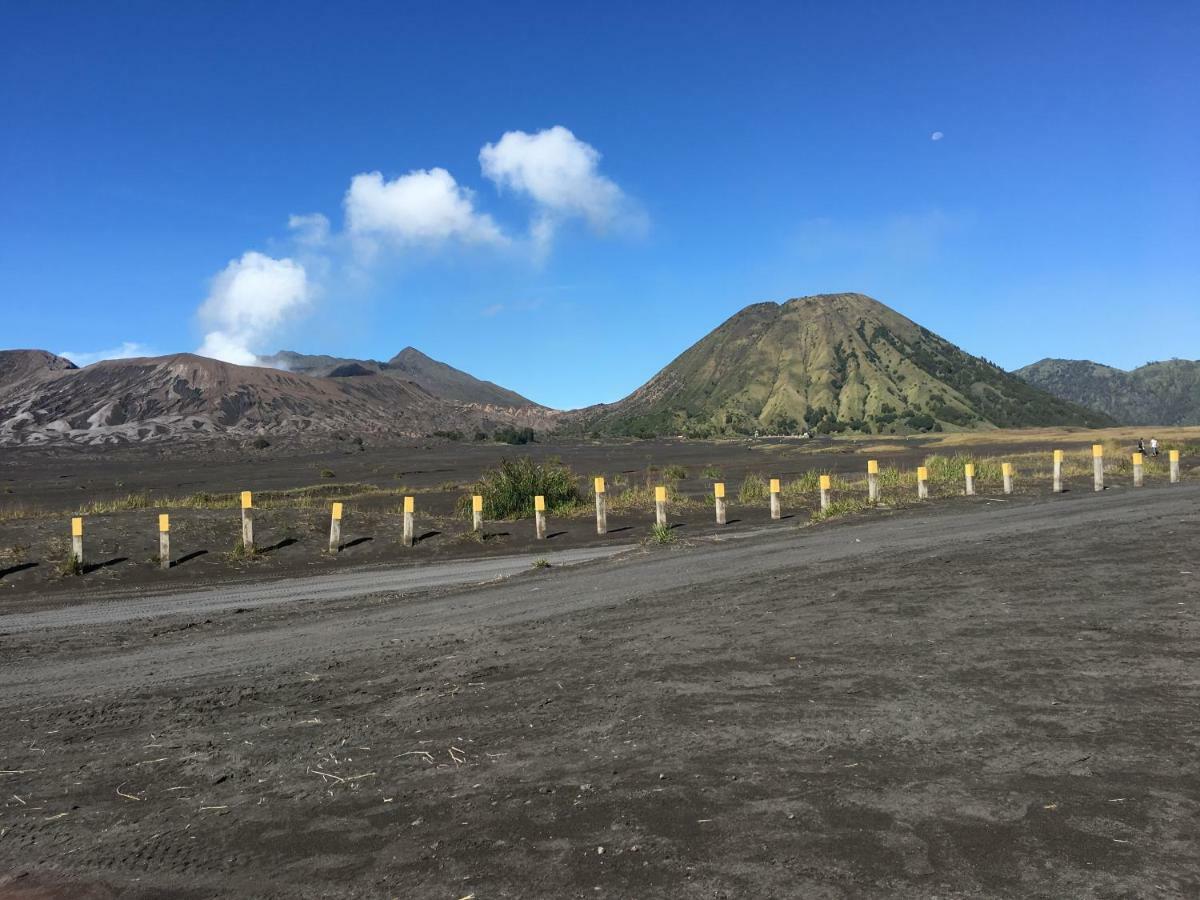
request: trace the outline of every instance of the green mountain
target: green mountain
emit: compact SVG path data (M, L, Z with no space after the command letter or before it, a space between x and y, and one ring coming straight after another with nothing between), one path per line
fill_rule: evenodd
M863 431L885 433L1047 425L1100 426L1113 423L1108 417L1051 396L985 360L969 354L875 300L860 294L831 294L749 305L679 356L637 391L617 403L581 410L575 423L586 431L627 435L686 434L698 437L721 434Z
M1085 360L1043 359L1013 373L1037 387L1065 400L1101 411L1124 425L1200 425L1200 362L1176 359L1150 363L1130 371L1123 370Z

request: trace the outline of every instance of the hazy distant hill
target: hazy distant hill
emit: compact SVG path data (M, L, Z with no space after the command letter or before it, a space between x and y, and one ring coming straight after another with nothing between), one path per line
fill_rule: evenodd
M1121 423L1139 425L1200 425L1200 362L1176 359L1150 363L1130 371L1123 370L1089 361L1047 358L1018 370L1015 374L1037 387L1061 398L1104 412Z
M1042 425L1111 425L1109 417L1051 396L985 360L973 356L875 300L859 294L835 294L756 304L743 309L679 356L637 391L617 403L582 410L574 420L584 430L622 434L687 433L691 434L860 430L874 433Z
M317 355L307 355L283 350L263 360L264 364L278 366L294 372L319 377L354 377L372 374L381 374L402 379L416 385L436 397L463 402L518 407L537 407L536 403L514 392L488 381L478 379L445 363L433 359L412 347L407 347L386 362Z
M556 413L539 407L464 401L435 395L409 378L372 372L362 377L315 377L274 368L238 366L190 354L99 362L82 369L43 351L0 351L0 443L36 444L59 440L93 444L178 439L207 434L280 435L347 433L422 436L439 429L490 430L503 424L544 429L553 426Z

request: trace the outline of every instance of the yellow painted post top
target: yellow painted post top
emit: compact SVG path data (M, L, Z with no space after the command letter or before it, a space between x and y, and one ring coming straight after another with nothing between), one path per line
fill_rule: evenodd
M967 463L964 468L965 470L965 476L974 478L975 474L975 467L973 463Z
M406 496L404 499L403 511L406 513L413 513L415 509L415 498L411 496Z
M830 475L821 475L819 481L821 490L826 491L830 490L832 485L832 480Z
M780 479L774 478L770 480L770 493L779 493L781 490Z
M1143 465L1143 453L1132 453L1132 462L1134 466L1139 466Z
M73 537L81 537L83 534L83 519L80 517L73 517L71 521L71 532Z
M1180 450L1174 449L1169 451L1169 462L1178 462L1180 457Z
M159 531L162 533L166 533L170 531L169 514L160 514L158 518L159 520Z
M546 507L545 502L545 497L542 495L535 495L534 501L535 511L540 512L544 512Z
M252 491L243 491L241 494L241 509L248 509L252 508Z
M473 512L483 512L483 499L481 495L472 495L472 508Z
M656 486L655 491L655 498L656 502L666 502L667 498L667 491L665 486Z
M1063 461L1064 452L1060 449L1056 449L1053 453L1054 453L1054 461L1060 463Z
M928 478L928 469L924 466L920 466L917 470L917 477L919 481L926 481Z
M1102 444L1093 444L1092 447L1092 456L1095 458L1102 458L1104 454L1104 448Z
M1012 476L1012 464L1005 461L1002 465L1002 476Z
M725 485L723 482L714 483L714 496L717 498L725 498Z
M602 494L606 492L605 483L605 479L602 477L595 477L594 482L594 489L596 494Z
M867 464L867 468L868 474L878 474L879 469L878 460L868 460Z
M343 503L339 502L334 502L332 505L332 518L335 520L341 520L343 515Z

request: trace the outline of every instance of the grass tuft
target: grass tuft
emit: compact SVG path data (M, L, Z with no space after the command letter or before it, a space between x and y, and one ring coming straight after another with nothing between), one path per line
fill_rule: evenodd
M648 542L660 545L665 545L673 543L675 539L674 531L669 524L660 524L656 523L650 527L650 533L647 539Z
M825 510L818 509L812 513L812 521L819 522L869 509L873 506L865 499L851 498L846 498L832 501Z
M750 473L745 476L740 487L738 497L739 503L745 505L760 504L766 501L769 495L769 486L766 480L760 475L756 473Z

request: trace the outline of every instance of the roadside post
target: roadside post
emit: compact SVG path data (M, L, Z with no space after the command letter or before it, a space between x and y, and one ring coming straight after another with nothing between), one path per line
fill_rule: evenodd
M1060 448L1053 451L1053 492L1058 493L1063 492L1062 477L1063 451Z
M828 509L830 504L830 493L832 485L832 480L831 476L827 474L822 474L819 479L820 493L820 508L823 512Z
M1094 478L1094 491L1099 492L1104 490L1103 444L1094 444L1092 447Z
M160 568L165 571L170 569L171 565L170 556L170 529L169 514L160 514L158 518L159 540L159 558Z
M340 552L341 544L341 524L343 513L343 503L335 501L332 505L330 534L329 541L329 553L336 554Z
M414 538L414 524L415 498L411 496L405 496L403 504L403 545L406 547L412 547Z
M772 478L769 485L770 491L770 516L772 520L779 520L781 517L781 488L780 479L776 478Z
M1172 484L1178 483L1180 479L1180 450L1174 449L1169 451L1169 460L1170 482Z
M244 490L241 494L242 541L244 551L252 554L255 550L254 523L254 512L252 502L252 492Z
M924 465L917 468L917 487L918 499L923 500L928 499L928 469Z
M83 530L83 517L73 517L71 521L71 533L72 537L71 558L74 567L81 573L84 565Z
M1143 463L1144 461L1142 453L1132 453L1133 483L1134 487L1143 487L1144 475Z
M973 463L966 463L964 467L965 481L965 496L975 496L975 487L974 483L975 477L975 467Z
M596 528L598 536L607 534L607 505L605 480L601 475L594 478L594 484L596 515Z
M667 512L666 508L667 502L667 491L665 486L656 486L655 491L656 523L661 526L667 525Z
M868 494L868 500L872 503L878 502L879 498L878 471L878 460L868 460L867 464Z
M534 499L536 539L540 540L544 540L546 536L545 496L541 495L537 495Z
M726 525L726 513L725 484L722 482L718 482L713 485L716 524L721 525Z
M472 495L472 528L474 532L482 533L483 527L483 499L482 495Z
M1011 463L1005 462L1002 465L1003 490L1004 494L1009 495L1013 494L1013 471Z

